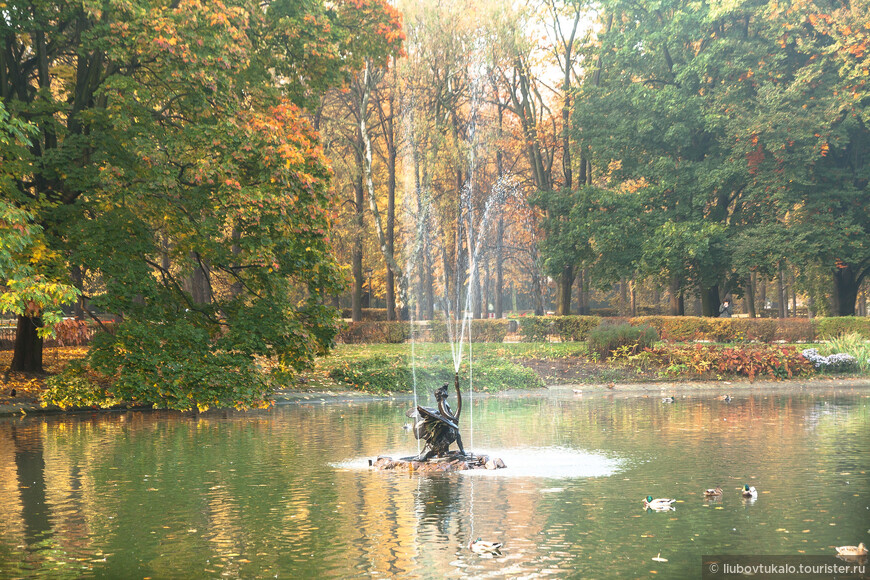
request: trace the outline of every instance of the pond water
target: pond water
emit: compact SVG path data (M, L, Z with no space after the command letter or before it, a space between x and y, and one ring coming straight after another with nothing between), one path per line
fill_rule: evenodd
M575 395L568 389L544 394L474 397L474 434L468 433L468 410L462 415L465 448L502 457L509 468L497 472L429 475L369 471L366 460L379 454L410 455L418 450L411 432L402 429L409 400L321 402L316 399L256 412L212 412L196 416L156 411L0 418L0 577L221 578L473 577L578 578L698 578L703 554L832 554L833 546L870 541L870 389L789 389L785 391L745 390L727 404L711 394L678 395L675 404L664 404L659 396ZM466 548L476 537L504 543L503 555L487 559ZM675 512L644 512L645 496L677 498ZM759 490L757 501L744 501L737 489L746 482ZM718 485L725 491L721 502L704 501L703 490Z

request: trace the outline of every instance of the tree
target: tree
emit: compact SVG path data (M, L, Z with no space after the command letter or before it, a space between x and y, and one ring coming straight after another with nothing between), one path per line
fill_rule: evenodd
M2 94L11 96L10 109L40 128L31 150L39 170L19 183L28 205L38 207L47 245L81 274L81 288L93 309L112 313L122 318L114 333L97 336L87 359L91 369L111 377L108 396L176 408L260 404L275 382L259 370L258 357L271 358L278 373L300 371L329 346L336 330L333 309L324 306L324 297L341 283L327 242L330 214L329 172L315 134L298 106L318 97L323 88L346 79L365 55L383 59L401 46L397 13L379 0L351 0L336 3L277 1L258 8L243 2L141 2L51 6L11 2L1 31L5 45Z
M71 303L79 294L76 289L58 281L56 257L52 256L42 236L42 228L35 223L32 214L15 203L22 200L16 185L27 168L29 137L34 131L32 126L10 117L0 100L0 208L0 309L0 313L11 313L17 315L16 347L10 367L10 371L42 372L42 338L53 333L54 325L60 322L63 316L60 305ZM30 349L20 348L17 342L27 340L37 346Z

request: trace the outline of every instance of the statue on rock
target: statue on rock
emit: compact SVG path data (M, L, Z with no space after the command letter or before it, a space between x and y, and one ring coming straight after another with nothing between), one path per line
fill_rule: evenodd
M465 455L458 424L461 411L462 403L457 374L456 381L457 409L454 415L447 401L448 395L448 384L444 385L435 390L435 396L437 403L437 409L428 407L417 406L406 413L408 417L414 419L413 431L415 436L418 440L424 440L426 445L416 460L424 462L436 457L447 457L449 453L449 448L452 443L456 442L459 448L459 455Z

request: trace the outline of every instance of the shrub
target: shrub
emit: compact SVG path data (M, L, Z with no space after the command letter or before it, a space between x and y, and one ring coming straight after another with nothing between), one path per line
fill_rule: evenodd
M631 323L637 325L647 325L656 329L661 339L673 342L681 342L707 339L707 332L709 328L709 321L714 319L684 316L651 316L647 317L636 317L631 319Z
M519 330L522 342L539 342L546 341L553 332L553 317L528 316L520 319L519 326Z
M410 338L410 324L406 322L379 322L364 321L350 323L340 331L336 341L348 344L371 343L401 343Z
M596 353L602 358L610 358L618 351L627 355L635 354L646 348L651 348L658 339L658 334L654 328L645 325L635 326L626 323L613 325L604 323L597 327L590 332L588 337L589 353Z
M862 336L857 333L850 333L830 340L828 344L823 347L823 352L828 354L839 353L845 353L855 358L857 368L863 373L870 373L870 343Z
M775 319L776 323L776 330L774 340L779 340L791 343L800 342L813 342L815 339L815 326L813 320L808 319L790 318L788 319Z
M812 348L801 351L802 356L808 360L818 370L832 372L846 372L857 368L857 360L854 356L844 353L837 353L826 356L819 354L817 349Z
M46 380L46 388L41 395L41 403L43 407L50 405L56 405L64 409L75 407L99 407L108 408L122 403L123 402L114 398L96 381L91 378L83 361L72 361L62 373L51 377Z
M649 360L656 362L667 372L674 374L688 373L705 376L715 373L728 373L753 379L761 374L774 378L787 378L809 374L812 370L812 366L794 347L788 346L757 345L740 347L727 347L716 345L679 346L667 345L650 350Z
M387 321L387 308L361 308L361 321ZM342 308L342 317L348 319L352 318L352 308Z
M705 334L705 339L717 342L745 342L745 335L739 332L737 328L736 319L730 318L716 318L706 320L707 331Z
M617 317L619 314L617 309L613 308L591 308L590 311L591 315L601 317Z
M553 330L560 338L563 342L568 341L585 341L590 331L600 325L601 321L600 317L594 316L558 316L552 318L552 324Z
M808 361L798 353L794 347L779 347L768 345L745 348L740 347L736 348L730 347L723 348L720 353L717 368L718 372L725 372L747 376L751 379L763 374L776 379L792 378L796 374L800 375L807 374L810 369Z
M777 320L756 318L754 319L744 318L738 319L731 319L734 328L737 333L742 333L746 341L753 341L765 343L770 343L775 339L777 328ZM735 341L739 342L735 336Z
M828 317L815 319L817 338L828 339L837 337L845 334L856 333L861 336L866 340L870 340L870 317Z
M508 333L510 321L502 319L476 319L471 321L471 326L470 333L472 341L476 343L485 342L491 342L498 343L503 342L505 337ZM430 324L429 342L450 342L451 340L446 322L442 319L433 321ZM454 329L456 336L452 337L452 340L459 341L461 331L461 327L458 322ZM469 331L466 330L465 340L467 340Z

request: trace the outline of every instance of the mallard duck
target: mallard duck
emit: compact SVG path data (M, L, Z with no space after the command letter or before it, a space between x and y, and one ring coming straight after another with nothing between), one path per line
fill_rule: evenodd
M705 497L721 497L723 494L723 490L718 486L712 489L707 489L703 492Z
M841 556L864 556L868 554L868 550L862 542L857 546L844 546L836 547L837 554Z
M718 398L722 401L727 402L725 403L730 403L732 400L731 396L728 394L727 394L720 397Z
M675 397L673 396L669 396L671 397L666 397L662 398L662 403L674 403L675 401Z
M744 484L743 488L741 490L742 495L746 498L750 498L754 499L757 498L758 493L755 487L749 486L748 484Z
M500 549L504 544L500 542L493 542L483 541L482 538L478 538L469 543L469 548L473 551L480 554L501 554Z
M650 494L644 501L644 507L647 509L652 509L658 511L674 510L675 508L671 505L676 502L676 499L659 498L655 499Z

